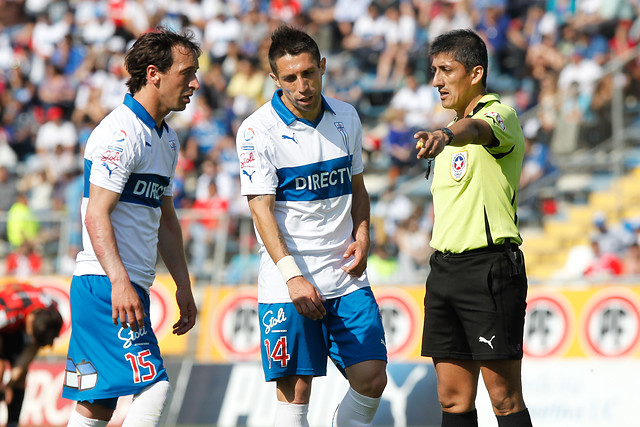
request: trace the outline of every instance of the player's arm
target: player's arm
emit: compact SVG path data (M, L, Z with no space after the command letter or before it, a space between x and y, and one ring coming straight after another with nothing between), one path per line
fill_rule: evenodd
M90 195L85 218L85 225L97 258L108 277L112 286L111 296L112 302L112 318L114 324L121 324L124 329L129 325L133 331L143 327L145 314L142 303L135 289L123 264L118 250L110 214L115 208L120 197L119 193L91 184L90 189Z
M249 195L248 202L254 223L267 251L275 263L280 266L278 262L290 254L283 235L277 223L274 212L275 204L275 195ZM314 319L319 319L323 317L326 311L322 303L324 299L315 286L300 274L290 278L286 281L291 299L299 314Z
M464 118L457 121L448 127L451 131L453 135L452 141L447 134L441 130L427 131L420 131L414 134L414 138L418 140L416 144L418 151L417 158L433 158L442 152L445 146L449 144L455 146L463 146L468 144L487 145L497 145L498 142L494 134L490 124L483 120L471 118Z
M197 310L192 292L191 284L185 254L182 233L179 221L173 203L173 197L169 196L163 196L161 208L162 213L160 222L158 238L158 250L177 287L176 292L176 300L180 314L180 318L173 326L173 333L179 335L186 333L195 325Z
M355 174L352 180L352 207L351 212L353 223L353 236L355 241L350 244L344 254L344 258L354 257L353 262L348 266L344 266L343 270L352 276L359 277L363 274L366 268L370 245L370 199L364 181L363 174Z
M15 388L22 389L25 387L25 381L29 366L36 356L39 350L40 346L34 342L27 346L18 357L10 372L10 378L6 385L4 390L5 394L5 400L7 404L11 403L13 396L13 391Z

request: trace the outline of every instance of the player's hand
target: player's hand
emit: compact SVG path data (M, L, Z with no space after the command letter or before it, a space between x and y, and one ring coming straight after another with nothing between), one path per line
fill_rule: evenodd
M287 283L291 299L298 313L313 320L322 319L326 313L326 310L323 304L325 300L316 288L307 280L302 276L297 276L290 279Z
M418 159L433 158L442 152L448 141L447 136L441 131L438 130L433 132L421 131L415 133L414 138L418 140L416 144L416 149L418 149L417 157Z
M142 302L133 285L128 281L123 284L112 284L111 300L112 302L112 318L114 325L120 324L125 329L129 327L134 331L144 328L145 311Z
M196 322L197 309L192 292L191 287L186 285L184 286L179 286L176 291L176 301L179 309L180 317L178 321L173 326L173 334L182 335L192 329Z
M366 270L368 258L368 245L362 242L354 241L348 247L342 257L346 259L354 256L353 262L349 265L342 266L343 271L353 277L361 277L365 270Z

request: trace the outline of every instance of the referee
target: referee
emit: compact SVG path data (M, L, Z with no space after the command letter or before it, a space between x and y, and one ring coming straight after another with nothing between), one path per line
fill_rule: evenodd
M443 108L455 110L457 117L447 128L416 132L418 159L427 159L427 179L434 159L432 190L435 217L431 245L436 250L430 259L431 269L426 285L425 310L422 355L432 357L438 380L438 394L442 409L442 427L478 427L475 401L480 371L500 427L518 427L533 426L522 396L521 375L522 347L527 288L527 282L516 213L517 192L524 151L524 138L515 110L501 103L497 94L486 94L488 58L486 45L476 33L470 30L455 30L437 37L430 47L434 86L438 88Z

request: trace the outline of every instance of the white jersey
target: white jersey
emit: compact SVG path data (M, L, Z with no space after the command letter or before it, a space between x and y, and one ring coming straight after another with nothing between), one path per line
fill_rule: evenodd
M276 194L275 217L289 249L306 279L316 286L324 298L335 298L369 285L366 273L359 278L353 278L343 271L342 267L351 263L353 259L344 259L343 255L349 244L353 242L352 197L352 176L363 172L361 149L362 127L357 113L351 105L337 100L323 98L324 113L315 124L295 117L283 104L279 89L271 101L265 104L243 122L237 133L237 148L241 169L241 195L253 195ZM260 248L261 261L258 280L260 302L271 303L291 301L286 284L256 230Z
M86 145L84 159L84 192L81 208L83 224L88 203L89 183L121 194L120 199L110 216L120 256L132 282L142 287L148 291L154 280L157 255L158 232L161 213L162 196L172 194L172 182L178 157L179 145L176 133L164 122L161 128L157 128L153 119L143 106L136 101L131 94L126 94L124 104L114 110L93 130ZM106 275L96 257L87 230L83 225L83 249L78 255L74 275Z

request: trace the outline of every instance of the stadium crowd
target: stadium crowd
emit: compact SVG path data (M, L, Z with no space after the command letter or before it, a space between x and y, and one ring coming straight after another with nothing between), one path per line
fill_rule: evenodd
M283 0L156 0L0 0L0 217L5 223L4 267L9 274L72 273L74 256L81 244L79 205L83 186L82 151L91 130L110 111L122 102L126 90L123 54L137 36L158 25L194 32L203 47L199 73L201 88L186 111L168 117L181 138L181 154L174 185L176 206L180 210L192 272L199 278L210 274L214 242L225 238L225 283L252 283L256 274L255 239L242 224L249 217L246 201L239 197L239 171L235 148L235 132L240 122L270 97L275 89L266 60L269 34L281 21L303 28L319 42L322 54L328 57L324 86L326 94L354 104L364 123L365 173L373 179L383 177L385 185L371 186L374 241L369 268L373 282L423 282L429 253L431 210L424 198L412 198L398 189L424 167L415 160L413 133L418 128L442 127L453 117L441 107L437 92L431 85L426 47L435 36L455 28L474 28L486 39L490 52L489 91L498 92L526 118L527 154L521 183L523 189L553 170L553 154L570 152L582 144L595 144L610 136L613 76L604 74L605 65L613 59L627 60L640 40L640 0ZM624 69L626 92L640 99L640 60L634 58ZM66 233L64 250L60 251L60 233ZM50 224L52 220L66 223L62 230Z

